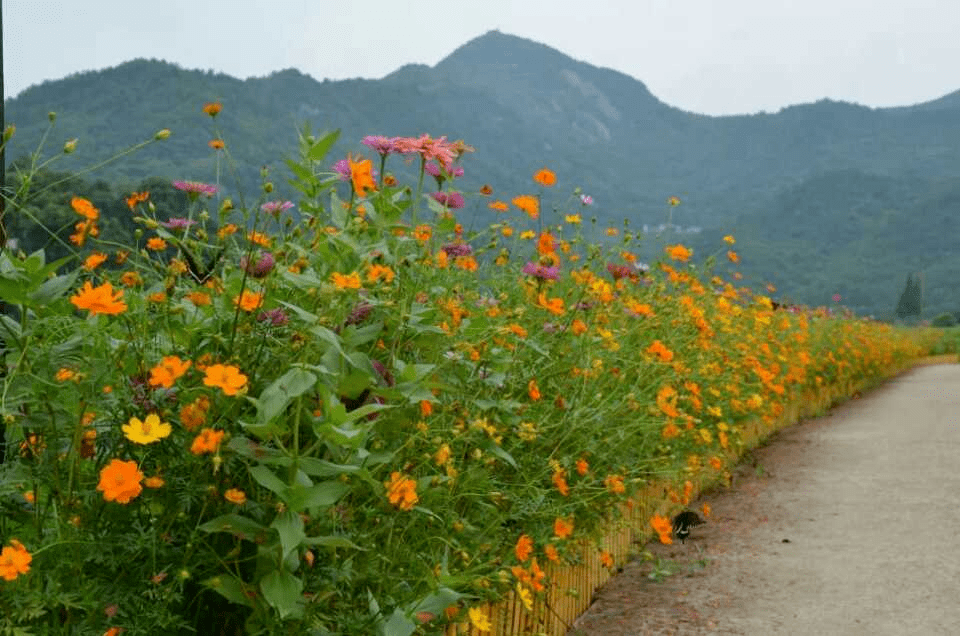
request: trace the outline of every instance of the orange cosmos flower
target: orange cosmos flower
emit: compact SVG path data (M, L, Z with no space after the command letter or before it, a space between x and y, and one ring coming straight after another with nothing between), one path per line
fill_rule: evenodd
M339 290L352 289L360 289L361 285L361 280L359 275L356 271L349 274L343 274L339 272L333 272L331 275L331 281Z
M660 515L656 515L649 521L654 530L658 533L660 542L667 545L672 544L672 525L669 519Z
M684 262L688 261L693 252L688 248L682 245L678 244L677 245L667 246L665 249L666 254L672 259Z
M236 505L242 505L247 499L245 492L241 490L235 488L231 488L224 492L224 499Z
M128 197L125 200L128 207L132 212L138 203L144 202L148 200L149 196L149 192L144 191L140 193L134 192Z
M712 456L709 461L709 465L716 470L720 470L722 467L722 460L718 457Z
M419 403L420 413L422 417L426 417L430 416L433 412L433 406L431 402L427 400L421 400Z
M193 402L183 406L179 413L181 424L188 430L193 430L201 426L206 423L206 415L210 405L209 397L204 396L200 396Z
M215 150L222 150L225 148L225 144L223 140L218 138L216 138L209 141L208 144L209 147Z
M89 271L96 269L100 265L107 260L108 256L104 253L96 252L87 257L84 262L83 268Z
M71 200L71 206L76 213L90 221L96 221L99 217L99 210L88 200L84 198L75 196Z
M539 201L537 197L530 195L520 195L513 198L512 203L517 207L526 213L533 219L537 219L539 215Z
M532 553L534 545L532 538L524 534L522 534L515 545L515 555L520 562L524 562L528 560Z
M499 200L495 200L488 204L488 208L500 212L506 212L509 208L508 204L504 202Z
M533 179L535 182L545 187L552 187L556 182L556 174L545 167L534 174Z
M0 577L7 581L14 581L20 574L25 574L29 571L32 556L18 540L11 538L8 546L4 546L0 554Z
M161 251L167 249L167 244L165 240L161 238L157 237L153 237L147 240L146 245L147 249L155 251Z
M589 464L585 459L581 457L576 462L576 469L577 473L581 476L585 476L589 470Z
M138 469L136 462L120 460L115 458L101 470L97 490L102 491L105 501L115 501L121 504L127 504L142 492L141 482L145 476Z
M114 292L112 285L108 282L94 288L90 282L86 281L81 289L69 300L79 309L87 309L91 315L103 314L112 315L123 313L127 309L127 305L120 300L123 295L122 289Z
M252 231L247 234L247 240L262 247L269 248L271 245L271 240L269 236L263 233L255 231Z
M556 249L557 243L556 239L548 232L542 232L539 237L537 248L539 254L543 255L554 254Z
M655 340L646 350L646 352L657 357L661 362L670 362L674 357L674 353L670 350L659 340Z
M241 295L234 298L233 301L234 305L239 307L247 312L251 312L263 305L264 293L253 292L249 290L244 290Z
M674 207L680 204L680 200L677 196L672 196L668 198L668 203L670 206L674 206Z
M711 508L709 504L705 503L704 503L702 507L702 511L705 517L709 518L711 514Z
M370 160L366 160L354 161L352 157L348 155L348 159L351 175L351 183L356 194L361 197L365 197L368 190L376 190L376 185L372 173L372 164Z
M541 399L542 396L536 381L535 379L531 379L528 383L528 394L531 400L537 401Z
M122 274L120 278L120 283L127 287L133 287L144 283L138 272L134 271L127 271Z
M203 112L212 117L216 117L222 110L222 103L218 102L206 102L202 108Z
M605 487L613 494L624 494L626 490L622 476L614 474L615 475L608 475L604 480Z
M55 375L55 379L60 382L64 382L76 378L77 374L72 370L64 367L59 369Z
M216 453L218 449L225 432L221 430L212 429L208 427L202 429L200 433L194 440L189 451L197 456L207 453Z
M723 237L723 241L731 245L735 244L736 242L735 238L731 235L727 235Z
M185 361L181 360L178 356L165 356L159 363L150 370L150 374L149 385L166 388L171 388L176 380L185 374L192 364L189 360Z
M156 475L146 478L144 481L144 485L148 488L155 489L159 489L165 485L165 481L160 475Z
M395 471L391 473L391 479L385 483L387 490L387 496L390 503L402 510L411 510L419 500L416 490L416 481L406 476L399 472Z
M491 195L493 193L493 189L492 188L489 184L486 184L482 186L480 190L480 194L487 196Z
M563 496L569 496L569 487L566 478L566 474L565 470L561 469L554 472L552 476L552 482L558 490Z
M376 264L372 264L367 267L366 275L367 281L371 283L375 283L382 280L383 282L392 283L395 277L394 271L388 266Z
M734 251L730 250L727 252L727 256L730 261L734 263L738 263L740 259L738 254Z
M607 568L614 568L614 561L611 554L607 551L601 551L600 556L600 561L603 566Z
M554 534L557 538L562 539L568 538L572 535L574 527L572 520L568 521L564 519L557 517L554 522Z
M562 298L557 297L548 299L545 292L541 292L538 296L538 305L555 315L562 315L565 313L564 304Z
M222 240L228 236L236 233L239 229L237 225L232 223L228 223L219 229L217 233L218 238Z
M559 562L560 558L557 549L551 544L547 544L544 548L544 553L548 559L552 562Z
M240 372L238 367L230 365L215 364L208 366L205 370L204 386L219 387L227 396L233 396L246 389L247 376Z

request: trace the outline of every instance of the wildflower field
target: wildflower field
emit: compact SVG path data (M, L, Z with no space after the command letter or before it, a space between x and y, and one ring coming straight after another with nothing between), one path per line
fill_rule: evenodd
M113 245L98 238L99 210L79 192L68 202L77 215L69 243L76 256L48 264L43 253L0 255L0 295L9 310L0 323L7 354L0 401L7 443L0 483L0 634L280 634L401 636L493 630L486 603L509 596L533 612L556 583L547 575L593 551L607 569L617 565L604 541L638 495L656 484L668 484L667 505L686 506L696 485L722 481L741 451L746 427L771 426L793 405L830 389L838 395L880 380L936 345L933 331L899 329L825 309L775 308L770 298L712 274L712 259L737 260L733 236L702 261L679 243L651 252L651 241L624 228L599 228L604 241L591 243L590 197L545 168L532 175L529 192L459 191L458 179L469 166L470 145L444 139L367 137L346 160L326 157L338 136L305 133L289 175L264 174L259 196L248 201L214 183L175 181L189 196L187 209L161 209L146 192L132 192L126 202L139 227L135 244ZM416 183L397 183L390 166L405 161L420 174ZM296 201L275 199L273 179L288 181L299 194ZM657 514L642 524L670 542L669 520ZM13 216L30 189L28 173L6 212ZM229 162L229 141L216 136L209 151ZM490 219L486 228L464 229L457 215ZM220 104L203 107L215 129ZM665 215L680 200L665 200Z

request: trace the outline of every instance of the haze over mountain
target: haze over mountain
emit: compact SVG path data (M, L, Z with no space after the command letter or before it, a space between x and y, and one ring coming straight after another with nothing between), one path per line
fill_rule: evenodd
M6 155L10 161L33 149L46 127L48 110L59 113L51 153L67 138L80 138L77 154L68 158L74 168L101 160L165 127L174 131L171 139L97 172L98 177L131 186L150 175L212 181L215 165L206 144L213 134L210 120L199 111L202 103L219 99L225 106L217 122L236 162L240 184L253 193L263 164L285 176L280 158L295 156L297 129L308 122L315 131L340 127L343 132L335 155L364 150L358 142L366 134L445 136L466 141L478 150L466 158L462 189L472 191L489 182L503 198L534 190L529 176L544 164L558 173L557 200L579 185L597 201L591 210L601 225L657 226L666 220L666 198L679 195L683 202L673 215L674 224L704 231L680 235L699 255L722 250L721 235L734 232L743 261L739 269L751 283L774 282L780 294L801 303L826 304L835 292L857 312L890 315L909 272L925 272L927 313L960 309L960 256L948 242L960 226L960 90L925 104L879 109L826 100L748 116L712 117L688 113L659 101L640 80L572 59L547 46L494 30L461 46L435 66L405 65L380 80L317 81L293 69L243 81L221 74L188 70L155 60L139 60L34 86L6 103L7 119L19 127ZM484 225L488 214L480 201L466 210ZM658 258L648 240L649 259Z

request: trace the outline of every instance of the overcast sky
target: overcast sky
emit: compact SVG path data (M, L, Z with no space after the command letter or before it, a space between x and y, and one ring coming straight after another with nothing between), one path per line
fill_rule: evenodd
M492 29L542 42L576 59L621 71L643 81L660 100L687 110L713 115L776 110L788 105L829 98L876 106L905 105L929 100L960 89L960 0L516 0L364 0L2 0L5 89L8 97L47 79L58 79L75 72L105 68L139 57L163 59L191 69L215 69L243 79L293 67L318 79L379 78L408 62L435 64L463 43Z

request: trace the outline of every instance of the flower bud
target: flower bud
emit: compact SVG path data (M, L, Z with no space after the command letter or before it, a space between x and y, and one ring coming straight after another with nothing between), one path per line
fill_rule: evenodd
M170 129L164 128L155 133L154 138L156 140L164 140L170 137L171 133Z
M8 142L12 138L16 131L16 125L10 124L3 130L2 141L4 143Z
M55 111L52 111L48 112L48 119L50 123L54 123L56 119L57 115Z
M265 193L269 193L273 192L274 188L274 186L272 182L266 182L263 187Z
M76 148L78 141L77 137L69 140L64 144L63 149L64 154L70 154L74 152Z

